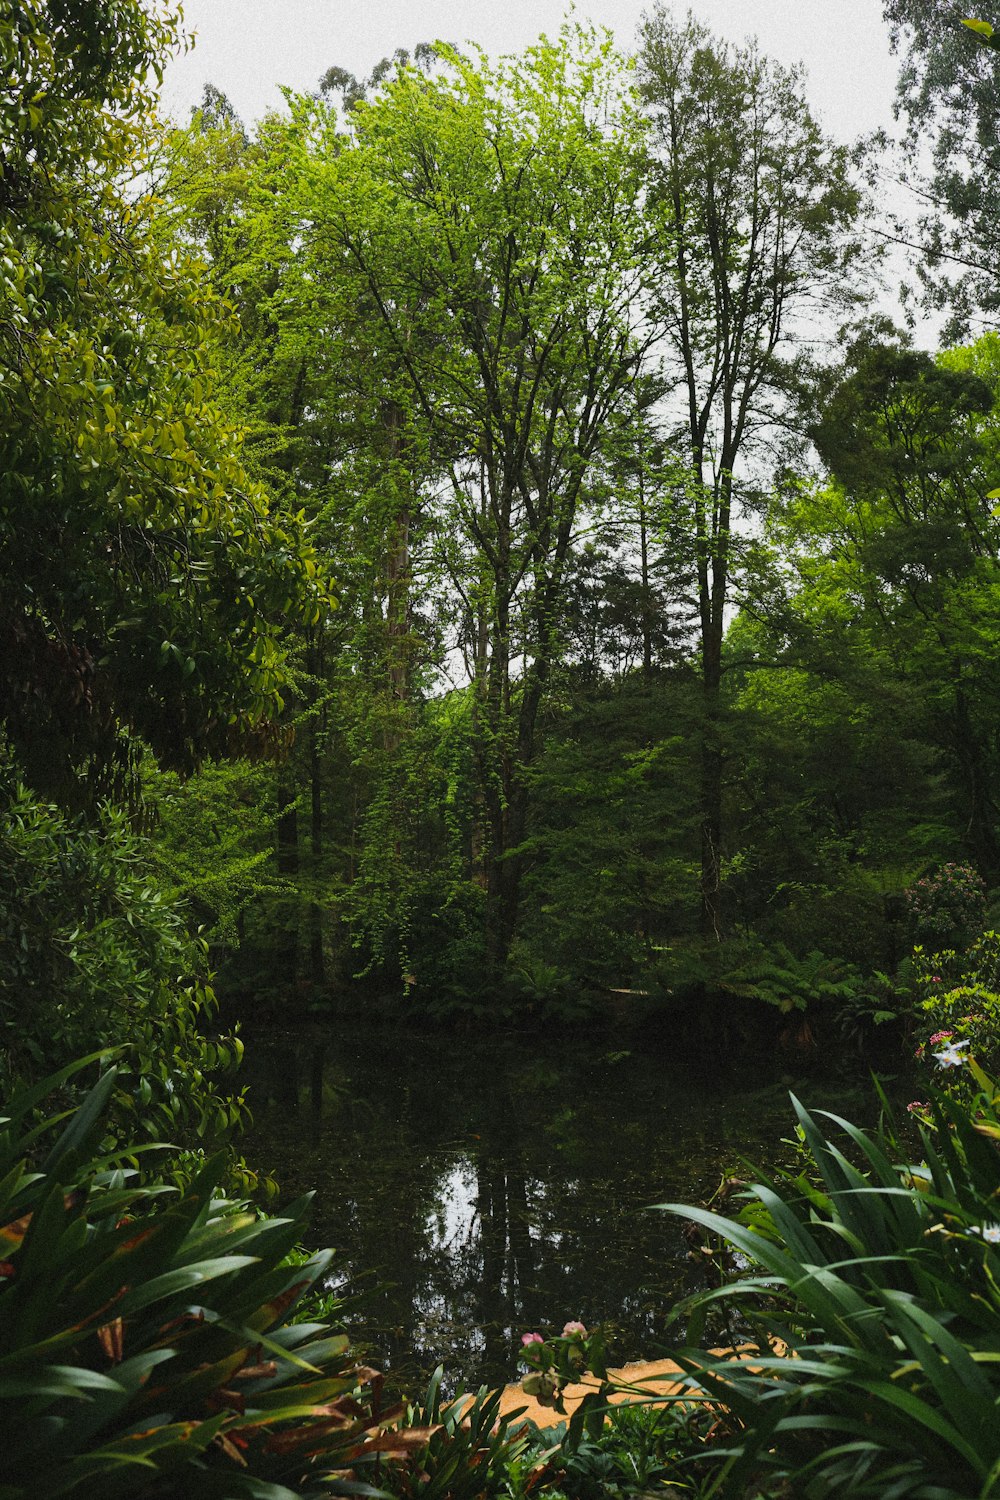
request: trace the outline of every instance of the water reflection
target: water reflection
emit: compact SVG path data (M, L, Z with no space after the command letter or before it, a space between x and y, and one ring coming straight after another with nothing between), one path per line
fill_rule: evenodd
M247 1159L275 1173L288 1197L314 1187L313 1239L338 1248L341 1276L364 1289L351 1329L370 1357L416 1381L439 1362L469 1382L510 1379L524 1329L559 1329L568 1317L609 1326L622 1359L660 1351L664 1310L695 1275L676 1219L644 1211L651 1202L705 1199L743 1154L774 1157L775 1145L791 1128L785 1087L749 1088L717 1074L700 1077L647 1047L604 1049L592 1036L571 1051L508 1040L444 1051L440 1041L383 1032L366 1037L330 1029L321 1033L259 1037L248 1047L247 1064L256 1127L247 1144Z

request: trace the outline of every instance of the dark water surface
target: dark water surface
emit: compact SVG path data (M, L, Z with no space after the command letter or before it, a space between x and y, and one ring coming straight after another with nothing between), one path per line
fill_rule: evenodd
M696 1274L677 1218L647 1209L658 1201L706 1201L744 1156L765 1164L791 1152L780 1141L794 1132L786 1077L684 1059L681 1038L626 1037L615 1027L567 1041L411 1033L382 1028L361 1035L356 1025L254 1036L247 1045L246 1072L256 1124L244 1147L249 1163L277 1175L284 1199L315 1188L311 1239L339 1250L337 1282L360 1294L346 1325L366 1356L414 1387L440 1361L455 1381L499 1383L514 1377L521 1332L560 1330L567 1318L607 1326L615 1359L651 1357L664 1351L663 1315ZM862 1093L797 1080L795 1088L806 1101L859 1117L866 1107Z

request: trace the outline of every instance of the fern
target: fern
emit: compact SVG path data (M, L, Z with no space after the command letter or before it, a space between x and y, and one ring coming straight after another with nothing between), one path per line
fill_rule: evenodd
M782 943L773 949L764 950L722 975L718 982L720 989L746 999L753 999L773 1006L786 1014L794 1010L803 1011L816 1003L850 1001L856 998L861 978L853 967L814 950L800 960Z

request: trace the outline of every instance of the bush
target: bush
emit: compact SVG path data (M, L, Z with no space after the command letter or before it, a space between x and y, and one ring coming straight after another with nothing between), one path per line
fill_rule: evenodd
M811 1170L796 1177L755 1185L738 1220L682 1205L663 1205L731 1245L749 1264L743 1279L695 1297L677 1311L690 1319L688 1340L696 1344L709 1305L719 1300L735 1305L756 1333L756 1345L742 1361L689 1348L676 1355L692 1382L727 1410L732 1426L731 1439L713 1450L719 1471L707 1494L720 1495L792 1494L799 1500L847 1496L886 1500L964 1500L995 1495L1000 1478L1000 1133L994 1089L976 1065L971 1065L985 1091L971 1109L954 1098L936 1093L920 1133L924 1160L910 1164L891 1120L871 1134L829 1114L844 1138L843 1146L825 1135L814 1115L795 1103Z
M478 1500L490 1496L508 1496L513 1475L523 1473L532 1442L522 1426L512 1433L510 1418L500 1418L501 1392L481 1388L474 1394L461 1391L448 1403L441 1397L442 1368L433 1373L423 1400L406 1406L401 1421L402 1434L411 1442L423 1439L404 1464L390 1460L374 1474L381 1489L409 1500ZM545 1464L538 1464L535 1478L540 1478Z
M914 1030L917 1058L931 1063L937 1055L934 1049L970 1049L990 1074L1000 1071L1000 935L986 931L963 951L946 950L927 954L920 947L914 950L912 967L918 1001ZM961 1068L952 1075L952 1092L970 1102L978 1087Z
M72 819L3 778L0 770L0 1088L6 1091L63 1067L90 1047L120 1047L116 1088L108 1120L123 1140L142 1125L155 1133L210 1140L239 1122L243 1097L221 1082L243 1050L237 1038L208 1039L199 1028L215 1007L204 942L190 934L183 910L163 898L151 879L142 844L121 812L106 809L94 824Z
M329 1251L292 1265L286 1259L300 1238L309 1202L300 1199L279 1218L265 1218L216 1194L219 1164L209 1165L180 1190L139 1176L129 1157L96 1155L116 1077L107 1071L45 1152L63 1117L32 1123L41 1097L96 1061L92 1057L14 1099L0 1128L0 1419L4 1459L3 1500L98 1495L103 1499L288 1500L292 1496L328 1496L385 1445L369 1432L376 1420L361 1384L374 1373L351 1366L346 1339L315 1323L290 1323L297 1301L325 1274Z
M600 1425L592 1432L572 1433L569 1424L534 1431L535 1453L545 1466L544 1473L569 1500L612 1500L621 1495L690 1495L696 1492L688 1488L691 1455L702 1449L709 1421L699 1404L671 1405L653 1402L612 1406L600 1413Z
M979 875L971 866L947 863L922 878L906 891L906 905L915 943L938 949L947 946L960 946L982 927L986 909L985 886Z

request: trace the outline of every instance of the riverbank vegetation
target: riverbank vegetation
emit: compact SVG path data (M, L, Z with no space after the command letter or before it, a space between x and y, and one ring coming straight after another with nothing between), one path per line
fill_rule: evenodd
M810 108L806 78L653 3L628 60L605 34L575 20L515 58L427 45L355 79L332 60L314 92L251 124L212 87L187 125L157 119L157 81L182 32L170 9L138 0L0 0L0 1085L15 1104L3 1129L0 1388L20 1472L2 1494L171 1493L176 1463L199 1475L184 1492L280 1498L368 1480L405 1496L607 1492L666 1481L696 1493L990 1496L1000 1483L994 1446L998 958L1000 338L992 329L997 242L991 201L999 63L989 23L963 27L938 0L885 0L906 61L900 87L911 173L932 172L907 278L950 315L944 347L926 350L885 315L875 154L829 139ZM804 1112L802 1173L755 1189L738 1222L685 1210L752 1263L718 1298L762 1311L791 1361L761 1349L753 1371L683 1356L719 1402L709 1428L692 1412L572 1428L552 1452L500 1426L485 1394L459 1413L432 1390L389 1441L377 1376L352 1364L323 1319L286 1320L326 1263L295 1253L304 1211L269 1220L231 1200L268 1189L239 1158L241 1022L377 1016L417 1028L559 1030L611 995L639 998L681 1035L901 1065L915 1049L955 1074L950 1088L914 1103L915 1143L890 1124L835 1145ZM51 1092L67 1130L54 1147L37 1112ZM167 1138L174 1147L150 1173L144 1148Z

